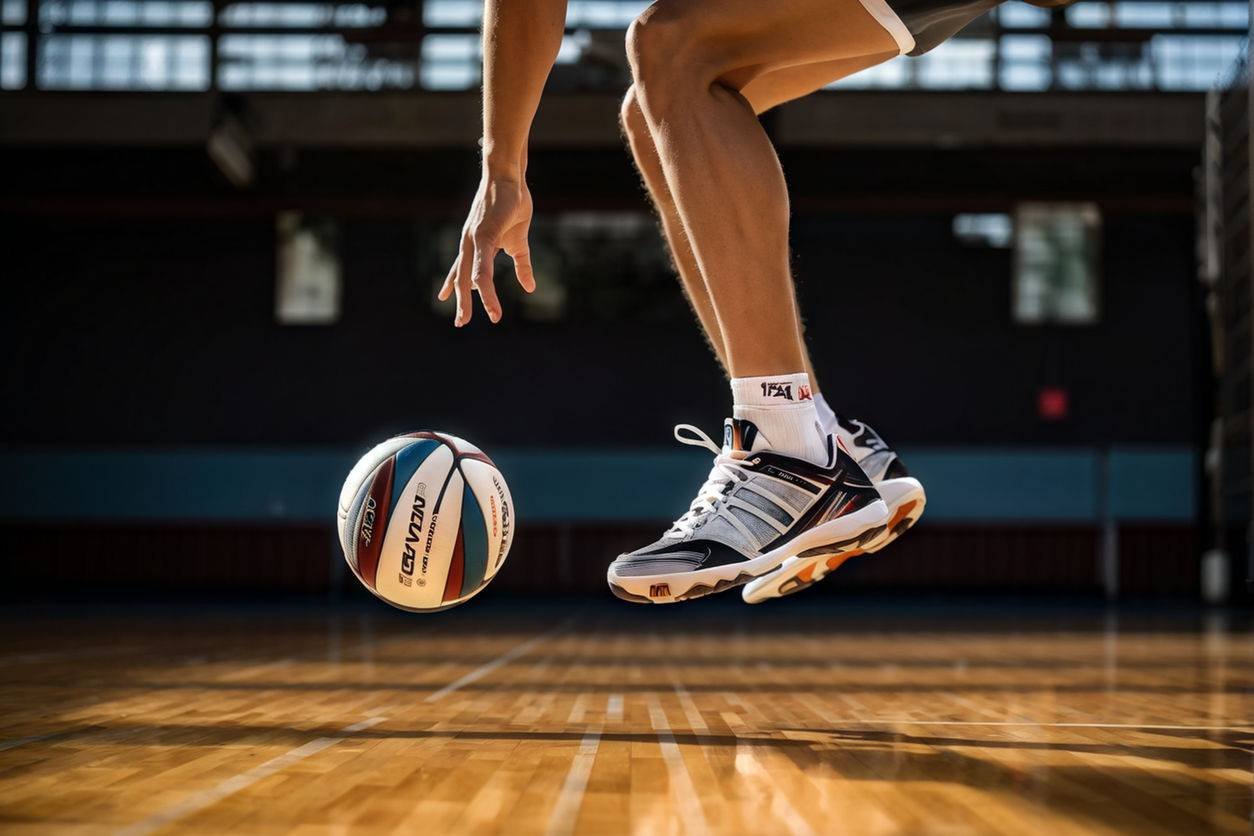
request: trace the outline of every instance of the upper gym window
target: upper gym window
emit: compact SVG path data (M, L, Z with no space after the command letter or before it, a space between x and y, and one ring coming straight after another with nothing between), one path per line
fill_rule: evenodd
M480 85L480 0L427 0L420 4L359 0L0 0L0 91L24 89L162 91L255 90L470 90ZM1244 0L1136 0L1079 0L1063 10L1048 10L1019 3L1004 4L920 59L888 61L840 81L839 88L1041 91L1046 90L1205 90L1243 53L1248 37L1249 3ZM647 0L570 0L566 32L551 83L565 90L622 92L627 74L622 31L648 4Z
M1099 251L1102 223L1099 209L1091 203L1023 203L1016 209L1012 304L1014 321L1024 324L1083 325L1097 323L1100 313Z

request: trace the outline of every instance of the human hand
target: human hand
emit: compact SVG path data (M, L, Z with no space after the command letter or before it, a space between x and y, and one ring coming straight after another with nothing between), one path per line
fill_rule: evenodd
M456 294L457 307L454 323L459 328L472 319L472 290L477 290L486 313L493 324L500 320L502 313L494 285L494 260L498 251L503 250L513 259L518 282L527 293L534 291L535 281L530 258L528 235L533 209L530 193L523 180L500 177L485 172L463 228L458 255L437 295L441 302Z

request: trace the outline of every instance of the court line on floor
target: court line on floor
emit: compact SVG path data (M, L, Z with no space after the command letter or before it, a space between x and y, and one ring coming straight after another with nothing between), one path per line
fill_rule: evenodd
M346 735L373 727L387 718L381 717L372 717L344 728L335 736L316 739L276 757L240 774L227 779L212 787L189 796L182 801L145 819L116 831L117 836L143 836L184 817L200 811L298 762L308 758L346 739Z
M673 682L673 686L683 711L691 729L697 733L708 732L709 728L687 689L675 678Z
M770 810L784 830L792 836L814 836L814 830L800 813L791 803L786 792L763 765L754 752L752 746L746 743L737 743L735 762L737 771L770 790ZM702 732L709 733L709 728L687 689L675 678L673 686L688 723L699 739Z
M603 730L603 724L599 724L586 732L581 740L580 746L573 759L546 828L546 832L549 836L574 833L578 815L596 757ZM616 701L619 707L619 719L621 719L621 695L608 695L606 707L606 720L610 719Z
M682 753L661 705L656 696L649 695L647 702L651 725L655 731L676 799L685 830L691 833L706 833L708 828L691 776L684 761Z
M447 695L479 680L534 648L537 645L566 631L573 625L576 618L572 617L546 632L524 641L492 660L483 664L449 684L427 696L424 700L425 703L433 703Z
M1123 729L1167 730L1180 731L1238 731L1254 728L1254 721L1217 726L1197 725L1178 725L1123 723L1077 722L990 721L921 720L917 719L877 719L823 718L828 722L837 725L896 725L1017 727Z
M767 768L763 765L751 746L746 743L739 743L736 748L735 763L737 771L751 780L767 787L771 790L770 811L789 833L795 836L813 836L814 830L800 813L791 803L787 794Z
M568 725L577 725L583 723L584 717L586 713L587 694L580 694L575 700L573 704L567 720Z
M548 631L523 642L506 652L428 696L424 702L431 703L474 682L530 650L543 641L570 629L577 617L572 617ZM72 735L76 731L72 729L60 732L0 740L0 752L26 745ZM291 665L296 660L289 658L262 663L258 668ZM361 729L349 727L343 731L356 731ZM619 696L619 712L621 717L621 696ZM255 674L255 669L249 669L249 675ZM609 714L614 714L611 707Z

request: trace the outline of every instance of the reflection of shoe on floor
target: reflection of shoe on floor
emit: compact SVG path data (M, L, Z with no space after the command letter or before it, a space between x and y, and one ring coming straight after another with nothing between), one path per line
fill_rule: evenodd
M716 454L713 467L687 512L655 543L617 558L610 566L606 577L615 596L641 603L671 603L718 592L748 582L775 569L790 556L819 549L834 556L861 549L882 538L890 518L889 509L857 462L828 436L828 463L820 465L772 452L764 435L749 420L727 419L724 446L721 451L707 435L691 425L677 425L674 436L682 443L705 447Z
M852 557L881 550L903 534L918 521L926 506L926 494L920 482L909 475L899 456L866 424L858 420L839 417L837 423L837 433L841 443L873 481L889 511L888 522L879 536L862 547L833 551L818 548L801 551L785 560L778 570L750 582L742 592L743 599L751 604L797 592L820 580Z

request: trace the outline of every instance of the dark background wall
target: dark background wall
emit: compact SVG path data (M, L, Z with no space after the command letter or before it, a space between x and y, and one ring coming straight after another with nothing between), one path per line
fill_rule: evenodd
M237 192L210 166L201 150L8 151L0 160L0 247L7 304L1 307L0 444L56 454L65 447L178 452L199 445L357 448L391 433L426 426L459 432L490 449L666 446L672 423L695 422L714 430L727 410L727 390L646 220L636 238L594 262L549 262L548 277L566 290L565 316L547 322L530 315L504 273L506 320L494 328L482 317L459 331L431 300L475 184L476 162L468 151L264 151L255 187ZM872 419L892 442L908 448L1100 448L1199 449L1208 414L1206 333L1194 275L1194 152L1064 147L967 149L784 149L794 208L793 262L809 340L822 383L839 408ZM213 591L350 589L327 526L277 522L72 523L13 520L3 530L14 588ZM1096 561L1107 541L1095 523L946 520L937 512L886 559L854 567L842 587L1095 591L1101 585ZM1010 212L1019 200L1093 201L1103 212L1101 320L1091 327L1017 326L1011 316L1012 251L967 245L953 236L953 215L962 212ZM518 546L497 589L601 592L608 556L656 536L659 520L620 524L523 521ZM328 327L282 327L274 321L276 212L289 209L337 222L344 283L341 320ZM639 182L621 150L535 153L528 176L537 202L536 241L543 250L568 212L647 213ZM1118 524L1121 588L1130 594L1195 594L1201 543L1194 525L1176 513L1170 521L1132 519ZM1070 392L1070 418L1046 424L1037 417L1037 394L1048 385Z
M329 327L285 327L274 323L274 225L271 215L237 217L8 217L3 225L7 303L0 314L0 349L6 356L0 388L7 404L0 425L6 443L355 443L394 430L426 426L462 431L488 445L554 444L609 445L666 444L672 422L716 423L726 409L726 388L676 286L663 269L638 279L639 304L578 305L559 322L530 322L514 308L495 329L482 318L459 331L430 302L441 246L435 233L455 218L355 214L341 218L344 289L342 321ZM841 408L872 418L903 444L1190 443L1199 427L1193 367L1200 352L1190 217L1116 209L1105 214L1101 324L1074 328L1017 326L1011 319L1011 251L967 246L952 235L952 213L908 210L895 212L802 211L794 225L795 268L812 351L827 393ZM1037 390L1049 384L1070 390L1071 419L1042 425L1036 414Z

